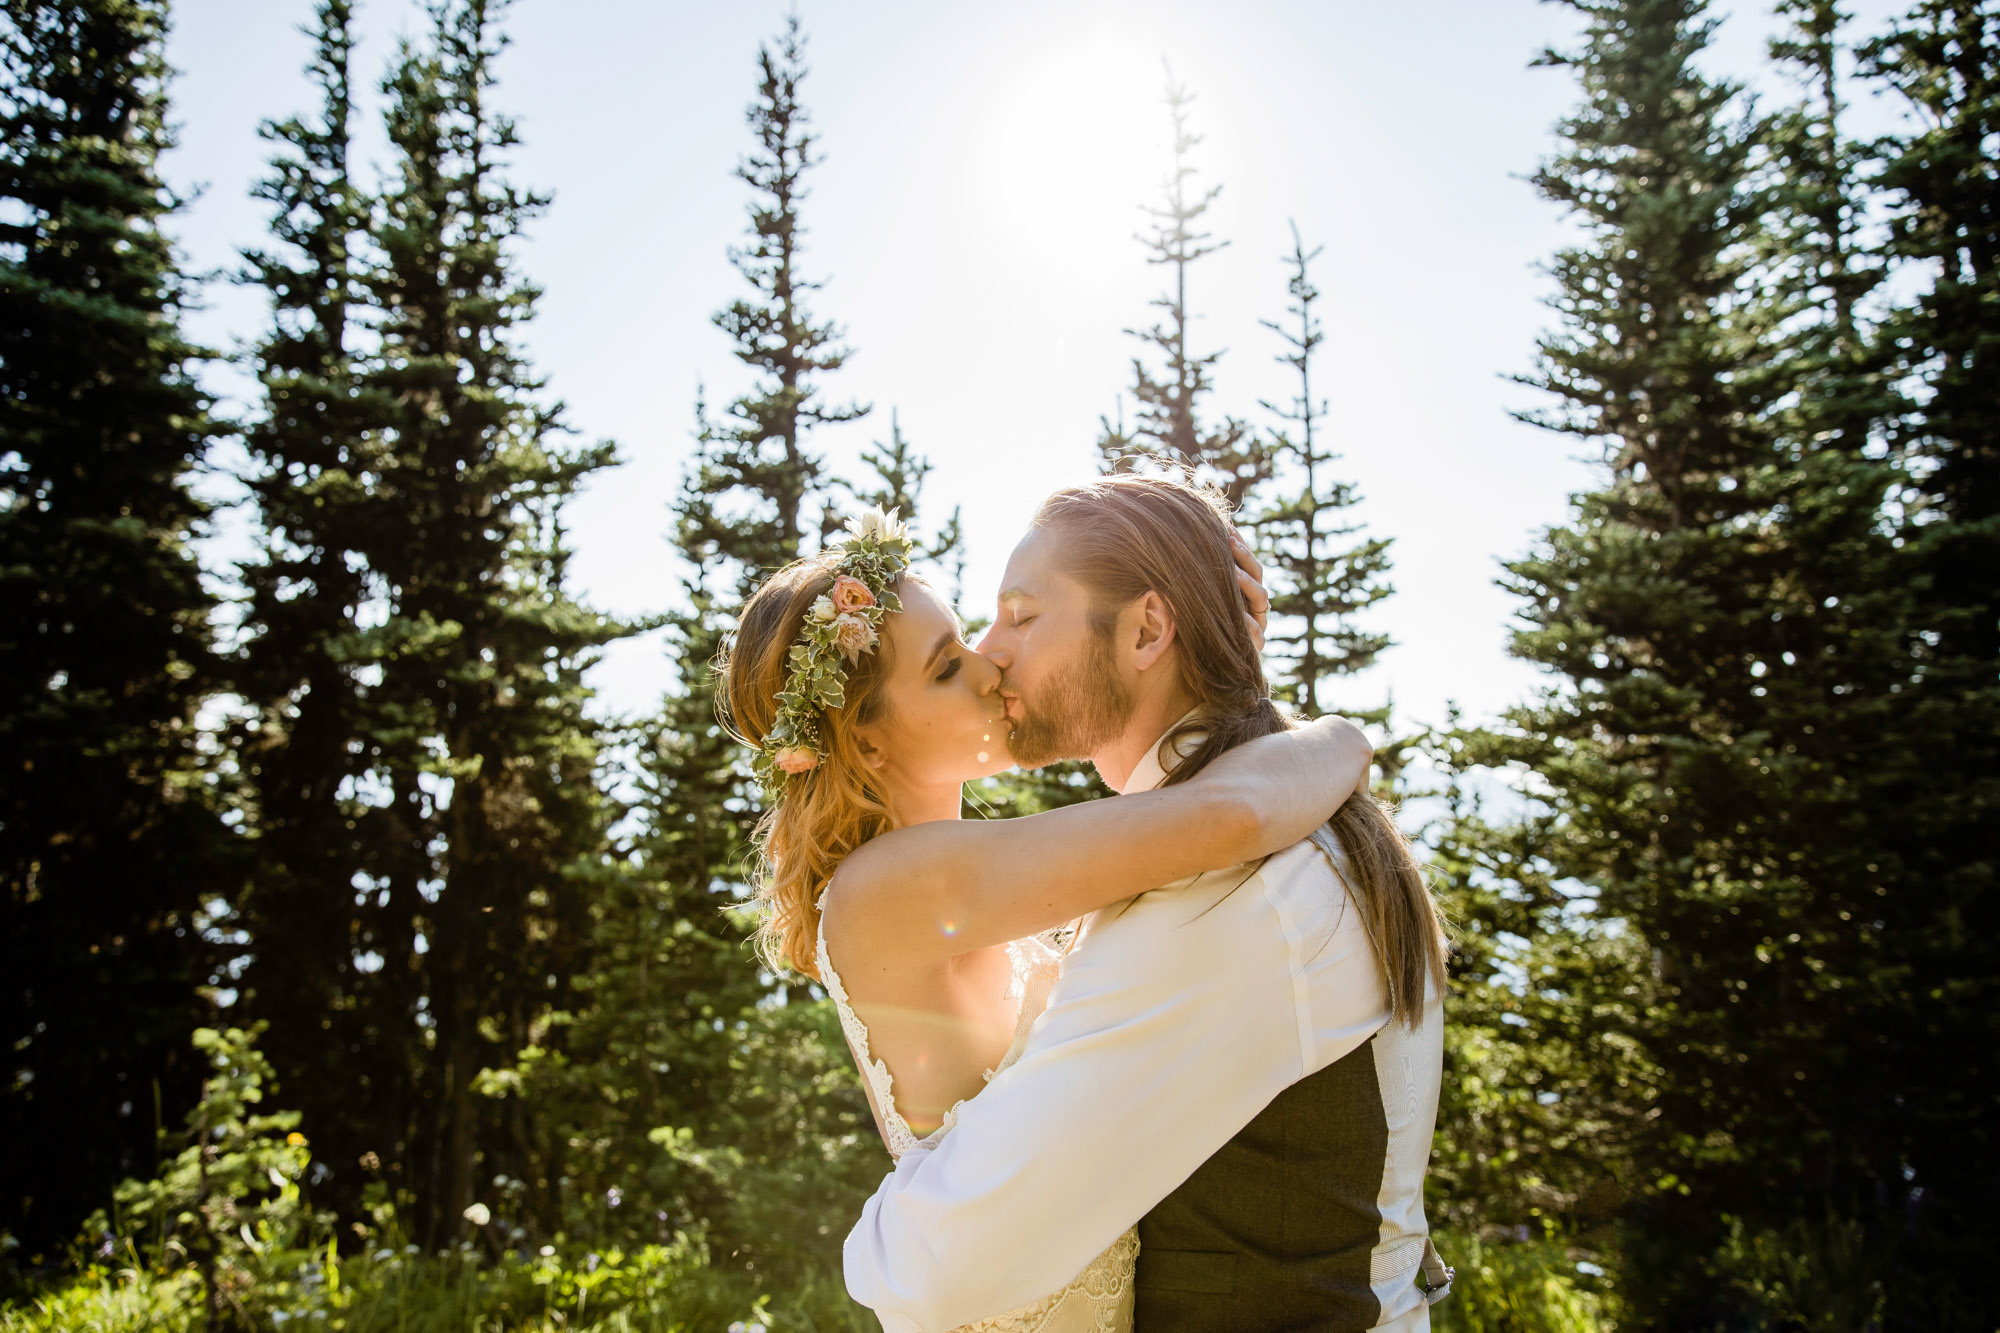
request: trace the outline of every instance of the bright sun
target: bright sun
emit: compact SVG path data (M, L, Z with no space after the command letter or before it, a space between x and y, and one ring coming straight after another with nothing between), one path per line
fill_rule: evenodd
M1039 251L1058 249L1073 258L1130 259L1132 235L1143 221L1137 205L1154 200L1167 168L1170 139L1162 95L1165 73L1157 57L1106 29L1077 32L1009 76L989 118L985 173L988 189L1019 243Z

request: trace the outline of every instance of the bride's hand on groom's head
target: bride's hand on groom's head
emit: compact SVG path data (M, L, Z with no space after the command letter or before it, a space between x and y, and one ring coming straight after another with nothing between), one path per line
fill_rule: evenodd
M1270 604L1270 598L1262 582L1262 568L1237 530L1231 527L1229 533L1232 555L1237 568L1237 581L1242 594L1253 641L1260 653L1264 647Z

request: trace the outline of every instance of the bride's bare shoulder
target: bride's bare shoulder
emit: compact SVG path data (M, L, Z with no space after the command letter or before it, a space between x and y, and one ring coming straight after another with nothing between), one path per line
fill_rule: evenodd
M838 940L858 930L865 932L871 920L881 914L891 881L887 871L891 857L884 855L883 843L895 835L890 833L872 840L843 858L821 895L819 907L829 940Z
M935 851L939 839L933 826L920 825L885 833L862 845L843 859L822 894L820 906L829 941L890 943L910 933L913 915L920 915L929 896L925 887L931 880L928 852Z

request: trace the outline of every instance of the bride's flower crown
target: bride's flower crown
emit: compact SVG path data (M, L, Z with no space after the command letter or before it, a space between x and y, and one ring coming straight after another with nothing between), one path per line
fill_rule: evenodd
M846 522L845 554L836 567L832 588L813 603L806 616L800 640L790 648L785 686L777 696L777 714L752 763L769 799L780 798L790 777L816 769L823 756L818 726L822 710L843 707L846 670L877 648L883 615L903 609L891 586L907 566L911 542L895 508L885 512L878 507Z

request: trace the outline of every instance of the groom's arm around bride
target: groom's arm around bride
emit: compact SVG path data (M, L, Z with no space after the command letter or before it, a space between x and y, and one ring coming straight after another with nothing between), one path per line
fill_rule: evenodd
M1139 1225L1138 1329L1424 1328L1429 1320L1416 1273L1430 1255L1421 1200L1441 1070L1442 949L1436 918L1407 850L1381 810L1362 796L1318 836L1263 862L1172 884L1096 915L1087 925L1021 1058L961 1109L956 1127L933 1151L908 1153L866 1206L845 1247L849 1290L892 1330L943 1330L1020 1306L1066 1284L1133 1224ZM1025 764L1087 754L1120 792L1147 790L1278 724L1237 606L1225 520L1201 494L1173 484L1121 476L1053 496L1009 564L1000 617L984 645L1018 695L1017 755ZM1023 754L1021 737L1044 740L1054 754Z

